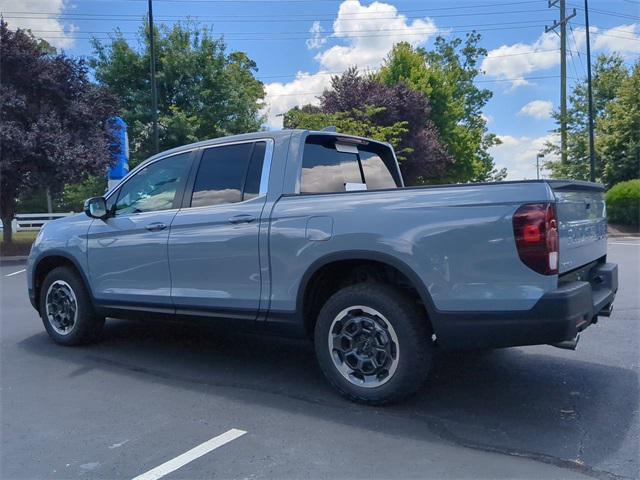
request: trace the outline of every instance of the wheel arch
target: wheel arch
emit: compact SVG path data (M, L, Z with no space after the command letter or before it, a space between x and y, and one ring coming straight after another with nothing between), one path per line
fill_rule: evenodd
M77 260L66 252L59 250L49 250L35 260L33 269L32 286L34 292L35 306L38 311L40 307L40 291L42 284L48 273L61 266L67 266L77 273L83 282L93 302L93 296L91 291L90 284L83 270L80 266Z
M427 316L433 330L437 328L434 321L436 310L428 290L415 271L404 262L396 257L380 252L364 250L339 251L322 257L311 264L303 276L299 285L296 301L296 309L303 323L306 334L312 333L315 322L314 313L309 304L314 301L310 296L315 285L319 280L319 275L331 268L338 265L347 267L351 265L366 266L377 266L389 269L400 274L406 281L409 287L413 289L426 310Z

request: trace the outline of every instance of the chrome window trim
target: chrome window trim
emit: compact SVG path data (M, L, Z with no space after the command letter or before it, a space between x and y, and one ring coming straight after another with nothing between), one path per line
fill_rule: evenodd
M268 190L268 186L272 162L274 147L274 143L273 139L268 138L270 139L266 139L265 157L264 157L261 175L260 180L259 191L258 196L266 195Z

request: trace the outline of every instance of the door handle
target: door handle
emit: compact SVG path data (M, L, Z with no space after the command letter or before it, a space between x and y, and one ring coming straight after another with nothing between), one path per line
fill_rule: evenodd
M252 215L245 214L241 214L239 215L233 216L228 219L229 222L233 224L247 223L251 223L257 219Z
M167 226L167 225L161 222L153 222L155 223L147 224L145 228L149 231L159 231L163 230L168 227Z

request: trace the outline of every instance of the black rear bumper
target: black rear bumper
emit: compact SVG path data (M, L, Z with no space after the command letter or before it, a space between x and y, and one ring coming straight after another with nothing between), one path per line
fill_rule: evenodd
M438 312L435 324L438 344L445 349L471 349L492 348L544 344L553 344L572 339L581 331L597 320L598 315L609 316L618 286L617 264L605 263L595 266L590 272L588 281L574 281L563 283L555 290L543 295L533 308L527 311L485 312Z

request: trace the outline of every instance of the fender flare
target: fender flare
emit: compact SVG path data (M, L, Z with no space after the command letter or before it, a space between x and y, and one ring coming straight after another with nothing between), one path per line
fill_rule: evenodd
M347 250L328 254L316 260L308 267L299 284L296 301L296 310L301 316L304 308L304 296L310 280L321 268L327 265L338 261L355 260L366 260L375 261L393 267L407 277L418 293L426 309L433 328L436 330L437 314L438 311L435 306L428 290L420 278L411 267L401 260L389 254L367 250Z
M37 256L33 263L32 285L30 285L34 292L35 296L37 292L36 287L36 273L42 261L50 257L61 257L70 262L78 272L93 303L94 302L94 298L90 282L89 282L85 272L81 267L77 259L62 249L48 249ZM36 297L36 305L38 301Z

